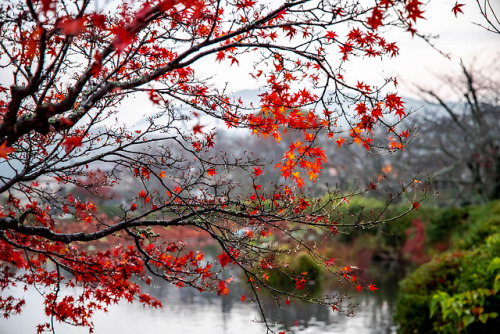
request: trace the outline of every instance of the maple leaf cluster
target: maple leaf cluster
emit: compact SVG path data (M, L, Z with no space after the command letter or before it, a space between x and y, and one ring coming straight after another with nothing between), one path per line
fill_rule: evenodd
M0 2L0 33L2 37L2 68L12 72L9 88L0 85L0 264L0 292L17 284L46 287L44 306L46 314L56 320L92 327L91 314L121 300L136 301L147 306L161 307L161 302L142 291L137 279L150 285L152 275L182 288L187 286L225 296L231 291L231 281L222 272L233 267L240 269L256 300L261 289L276 291L279 300L301 299L325 304L342 313L340 298L315 299L307 295L308 274L304 273L289 275L293 288L278 291L269 284L273 272L282 272L287 266L279 256L294 247L314 256L331 274L361 289L377 290L337 265L333 258L325 258L299 236L302 229L312 229L327 239L335 237L340 227L337 207L348 204L350 195L327 189L321 198L312 198L307 188L318 183L327 159L326 150L354 143L369 149L376 144L389 150L403 149L411 133L399 123L407 114L395 79L369 83L351 76L345 65L353 58L389 59L398 55L400 49L383 27L397 27L415 34L417 22L424 16L421 1L328 1L300 0L265 3L255 0L222 1L200 0L138 0L132 5L127 2L113 2L101 8L86 1L39 0L22 3ZM237 155L217 151L217 131L236 129L272 143L283 159L270 163L241 147ZM238 67L253 58L249 75L261 88L257 101L250 102L231 94L210 72L213 63L245 75ZM179 229L213 241L222 248L219 255L211 259L182 242ZM1 297L0 309L6 316L21 312L24 301ZM63 296L56 292L61 285L83 289L80 297ZM372 132L379 127L390 133L388 139L378 143ZM274 168L281 176L279 183L265 181ZM135 116L146 115L136 124L131 124L129 109ZM325 136L332 146L320 146L316 139ZM102 209L110 202L117 208L111 214ZM38 331L51 330L52 322L38 326ZM415 199L409 206L417 210L419 201ZM238 171L245 176L235 180ZM404 184L401 194L411 186Z

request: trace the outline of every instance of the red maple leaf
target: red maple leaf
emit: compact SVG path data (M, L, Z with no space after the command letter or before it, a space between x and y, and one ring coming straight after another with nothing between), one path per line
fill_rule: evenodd
M404 131L400 133L401 138L402 137L407 138L411 135L410 134L408 130L404 130Z
M336 260L332 257L327 261L325 261L325 265L327 266L334 265L335 261Z
M230 256L225 252L223 252L216 257L219 262L222 268L223 267L227 266L230 262L231 264L232 260Z
M106 16L101 14L95 14L95 13L90 15L90 19L92 23L93 27L96 27L100 29L105 29L106 27Z
M373 108L371 113L372 115L372 117L383 117L382 110L380 103L377 103L375 107Z
M374 294L375 290L379 290L378 289L375 285L376 284L371 284L370 283L369 288Z
M39 324L41 325L37 325L37 334L40 334L44 332L46 327L48 328L49 324Z
M129 31L123 27L119 26L114 30L115 34L116 34L112 44L115 49L116 53L119 54L123 53L128 46L133 40L134 39L134 35Z
M420 1L416 0L409 0L407 4L405 5L408 13L408 18L414 21L415 23L418 18L425 18L422 16L423 12L424 11L420 9L420 6L424 5Z
M86 17L81 17L79 18L73 19L69 18L63 19L58 25L58 27L62 29L62 33L67 36L77 36L81 34L85 29L85 25L87 21Z
M205 126L203 126L198 123L194 126L193 127L193 132L195 135L199 133L199 134L203 134L202 129Z
M148 93L149 97L153 104L159 104L162 100L161 96L153 89L150 89Z
M15 151L15 149L11 147L7 147L6 141L4 141L0 147L0 157L6 159L8 159L7 154L11 153Z
M254 176L256 177L262 174L263 170L259 167L254 167Z
M231 59L231 66L236 63L236 65L239 65L239 62L236 57L230 55L229 57L228 55L228 59Z
M404 103L399 96L395 93L390 93L386 94L386 103L385 101L386 106L392 109L402 108Z
M217 173L214 168L211 168L207 170L208 177L209 175L210 177L216 175L214 174L218 174Z
M329 39L335 40L336 36L337 38L338 36L335 32L331 31L327 31L326 37Z
M102 63L102 59L101 55L97 50L94 55L94 61L91 66L89 73L95 76L101 72L103 67Z
M236 2L237 9L240 9L249 7L253 7L256 3L256 1L250 0L241 0Z
M417 201L413 202L412 203L412 207L417 211L420 206L419 202Z
M376 30L379 26L383 25L382 21L383 17L383 13L377 8L379 7L375 7L372 12L372 16L367 20L367 24L374 30Z
M399 108L401 109L397 109L395 113L395 114L401 118L406 115L403 108Z
M216 56L216 61L221 62L224 58L225 60L225 53L223 51L219 51Z
M362 287L359 283L356 287L356 291L360 293L361 293L362 289Z
M68 153L72 151L75 147L79 147L82 146L82 142L83 138L82 136L67 136L62 143L62 145L65 149L65 152Z
M221 280L220 279L218 286L218 295L227 295L229 293L229 289L228 289L225 281Z
M296 289L300 290L298 291L303 291L305 287L305 285L307 282L308 281L304 278L297 278L295 283L296 285Z
M458 13L462 13L463 15L463 12L461 8L462 6L463 8L464 4L459 4L457 1L452 9L452 11L454 14L456 18Z
M339 45L340 50L343 55L342 60L347 60L348 58L349 53L351 53L353 49L353 46L351 42L349 41L342 45Z

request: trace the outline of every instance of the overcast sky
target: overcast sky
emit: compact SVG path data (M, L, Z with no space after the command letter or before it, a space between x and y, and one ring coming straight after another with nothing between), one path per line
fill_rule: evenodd
M493 59L500 57L500 34L495 34L480 27L476 23L486 23L480 14L476 0L462 0L458 2L465 4L462 8L464 14L458 13L458 17L453 16L452 9L455 4L455 0L432 0L426 7L424 14L426 19L418 21L419 32L425 35L439 35L433 42L440 51L435 49L418 37L412 38L409 33L393 30L387 35L389 39L397 41L400 48L400 54L397 58L369 59L362 60L351 58L346 67L349 77L359 79L369 83L378 81L383 77L399 75L399 91L403 96L416 97L415 85L431 86L439 84L433 78L434 74L455 72L460 73L460 59L467 65L475 62L476 66L491 63ZM228 87L234 91L245 89L258 89L258 84L247 74L251 69L250 65L241 60L239 67L232 67L225 71L213 64L214 72L220 78L221 82L228 82ZM492 0L497 10L500 15L500 0ZM206 71L206 63L201 62L194 66ZM449 59L439 52L449 54Z
M494 34L477 25L486 23L480 12L475 0L463 0L458 2L466 4L462 8L464 14L458 13L457 18L451 12L456 0L434 0L429 3L425 16L426 20L421 22L420 28L423 33L430 34L438 34L439 38L434 41L435 45L443 52L450 54L450 59L443 56L437 51L420 40L406 38L400 45L401 52L399 57L394 61L394 69L401 74L401 94L410 96L413 91L412 87L414 83L433 87L432 74L455 72L460 74L460 60L467 66L473 65L478 68L490 65L494 59L500 59L500 34ZM500 0L491 0L496 8L496 13L500 15Z

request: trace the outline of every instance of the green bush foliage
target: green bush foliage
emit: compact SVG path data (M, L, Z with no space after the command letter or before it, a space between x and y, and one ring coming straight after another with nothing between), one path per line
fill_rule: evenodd
M423 265L401 282L401 288L396 310L395 319L399 326L398 333L495 333L500 327L500 318L498 314L500 305L500 202L493 202L484 206L450 210L441 213L442 225L431 224L428 230L436 242L439 235L443 238L448 237L443 228L448 227L452 250L434 257L430 262Z
M426 231L427 232L428 242L431 244L448 241L452 233L459 229L463 229L463 226L468 216L468 210L465 208L449 208L437 214L430 219L430 224Z

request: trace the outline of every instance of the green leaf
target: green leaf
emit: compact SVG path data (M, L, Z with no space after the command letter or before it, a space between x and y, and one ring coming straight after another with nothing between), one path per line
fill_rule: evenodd
M434 294L431 299L430 306L430 317L433 317L437 312L440 308L444 308L443 305L449 298L449 296L446 292L440 291L436 291L438 292Z
M494 283L493 290L494 288L494 293L496 294L500 289L500 274L496 276Z
M479 320L484 324L486 323L489 318L496 318L498 314L496 312L492 312L490 313L486 313L479 315Z
M475 321L475 317L472 315L466 315L465 317L464 315L462 322L463 320L464 328L468 326Z
M492 273L493 274L500 270L500 257L495 257L490 263L488 267L488 273Z
M437 295L433 295L433 296L430 303L430 318L432 318L436 313L439 309L439 298Z

